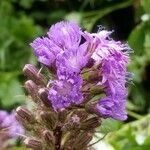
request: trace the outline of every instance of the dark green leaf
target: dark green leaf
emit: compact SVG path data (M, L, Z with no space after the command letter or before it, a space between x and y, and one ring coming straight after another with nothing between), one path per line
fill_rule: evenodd
M144 53L144 48L145 34L145 22L144 22L140 24L135 27L135 28L131 33L128 39L129 44L134 51L136 55L140 55Z
M121 126L122 123L116 120L109 118L107 119L102 119L102 124L100 128L99 127L100 132L104 133L104 134L118 130Z

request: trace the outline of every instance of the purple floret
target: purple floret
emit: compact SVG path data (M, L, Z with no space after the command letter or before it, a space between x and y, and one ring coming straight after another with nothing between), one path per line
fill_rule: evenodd
M58 54L62 51L56 44L52 42L49 38L44 37L42 38L38 38L34 40L31 44L31 45L34 50L35 54L37 57L39 62L43 64L48 66L52 64L56 59L57 54Z
M63 108L69 107L70 105L75 104L79 104L83 101L83 97L81 89L82 85L82 78L80 76L76 75L75 76L65 77L61 76L61 79L53 81L51 89L50 88L48 97L51 102L52 102L53 108L57 111L61 110Z
M11 114L10 114L9 118L12 122L10 125L9 133L11 137L17 137L21 135L24 135L24 131L25 132L23 128L16 119L15 116L15 114L13 113Z
M101 60L101 66L100 70L102 78L102 80L97 84L102 85L106 88L105 89L106 97L102 98L98 103L96 106L97 111L104 117L107 118L107 117L111 117L118 120L123 120L127 119L127 117L125 109L125 105L127 94L127 90L125 86L126 82L126 76L127 72L126 70L126 66L128 62L128 56L127 56L121 51L114 49L108 55Z
M1 110L0 113L0 128L5 129L6 129L7 133L10 137L14 137L15 138L19 136L20 135L24 134L24 130L23 128L18 122L15 118L15 114L14 113L10 113L10 114L5 111Z
M98 110L98 111L102 117L106 118L110 118L110 117L117 120L126 120L127 118L127 114L125 108L125 99L123 99L120 97L118 98L114 96L107 96L109 97L105 97L100 100L96 106L96 110Z
M117 53L109 56L107 57L109 58L104 58L102 61L101 66L102 64L101 68L102 80L99 84L100 84L104 85L108 90L110 94L110 92L111 90L111 93L116 94L115 90L116 86L118 89L118 86L125 86L126 80L126 68L127 62L126 57L124 57L122 53L118 54L118 52L114 52Z
M34 50L39 62L47 66L51 66L56 69L55 80L50 82L50 86L49 93L48 97L52 104L55 111L58 111L69 106L81 104L83 101L83 95L84 95L82 87L82 82L90 82L83 79L81 73L84 68L86 72L87 67L92 70L99 70L99 80L94 81L97 86L102 86L106 95L107 96L99 100L96 106L96 110L102 117L106 118L111 117L115 119L121 120L125 120L127 117L125 109L125 103L127 95L127 90L125 86L126 82L131 80L131 74L127 72L126 68L129 61L129 54L131 50L127 44L124 44L119 41L116 41L110 38L112 31L108 31L103 29L98 31L98 33L94 33L82 32L79 26L75 23L66 21L62 21L52 25L48 32L48 36L40 38L35 39L31 45ZM90 86L89 89L90 92Z
M77 24L73 22L64 21L60 22L59 22L54 25L53 24L49 30L48 35L51 40L57 45L63 49L68 49L73 48L71 47L77 48L79 44L81 39L80 28Z
M81 71L83 67L85 67L90 57L89 56L87 53L87 45L86 43L81 45L76 49L72 48L67 51L64 52L58 55L57 60L57 68L59 72L63 71L64 72L71 73L69 74L74 73L80 73L80 71Z
M72 69L79 69L84 66L87 61L86 48L87 50L87 44L84 44L80 45L81 37L81 31L79 27L76 23L70 22L64 21L66 22L62 22L56 23L57 24L51 26L48 33L48 37L37 38L30 44L34 50L35 54L37 57L39 62L47 66L51 65L55 65L55 60L58 60L59 64L63 59L63 62L65 61L66 64L69 64L65 67L72 67ZM69 59L68 61L64 60L65 59ZM81 59L83 59L82 61L81 63ZM59 54L59 58L58 56ZM78 60L79 58L79 62Z
M0 125L2 123L4 119L8 116L8 113L6 111L2 110L0 110Z
M110 36L112 32L110 31L103 30L97 33L93 33L91 34L87 32L83 32L85 33L83 35L86 40L90 43L91 47L91 51L93 52L91 57L94 59L96 64L100 64L101 62L104 58L108 58L108 57L110 54L115 52L116 51L120 53L123 52L125 52L124 55L125 53L124 58L126 54L127 60L128 58L128 53L130 49L128 45L127 44L123 44L119 41L116 41L110 38Z

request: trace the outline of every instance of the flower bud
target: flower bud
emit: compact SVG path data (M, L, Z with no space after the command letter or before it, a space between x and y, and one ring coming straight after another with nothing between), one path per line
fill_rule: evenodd
M104 87L97 85L96 87L96 85L92 87L91 88L90 92L94 95L100 94L99 95L104 93Z
M33 80L37 85L46 85L46 81L45 77L41 74L37 68L31 64L26 64L23 69L24 76L25 74L28 78L29 76L29 79Z
M81 150L82 149L86 148L88 144L92 139L92 136L93 134L89 132L85 132L78 134L76 137L76 139L73 144L73 149Z
M95 108L96 103L94 102L90 102L85 105L85 110L89 113L91 114L95 114L100 117L99 118L103 117L100 115L100 114Z
M23 120L28 123L33 123L31 124L35 123L35 119L32 113L27 109L21 106L19 106L16 110L16 112L19 119L20 117L22 121Z
M69 112L65 109L61 109L61 110L58 114L58 120L62 123L64 123L66 120L68 113Z
M63 129L62 127L63 131L68 131L73 130L79 128L80 122L80 116L79 118L76 114L74 115L68 119L68 122L64 124Z
M25 82L25 87L27 91L28 91L31 96L33 101L36 103L40 100L39 99L37 92L38 94L38 86L31 80L29 80Z
M83 94L84 96L84 100L83 104L85 104L89 102L93 97L94 96L90 93L85 93Z
M41 119L47 127L51 130L53 130L55 127L57 120L57 114L54 112L49 112L44 111L40 112L40 117Z
M30 148L34 150L42 150L42 142L36 139L28 138L27 137L24 141L25 146L28 148Z
M86 104L85 107L86 112L87 112L91 114L95 113L95 103L90 102Z
M43 133L43 137L45 141L47 144L48 146L49 144L49 147L52 147L50 148L54 147L55 142L55 138L53 134L54 133L48 130L45 130Z
M72 116L76 114L80 119L81 122L87 118L88 117L88 113L84 110L77 110L76 112L75 110Z
M86 120L81 124L80 128L83 130L88 130L86 131L94 129L99 126L100 126L101 122L99 118L97 117L93 117L91 118L90 118Z
M72 147L74 142L75 142L77 135L81 134L80 133L80 130L79 129L75 129L71 131L70 134L67 134L67 132L64 136L62 143L63 147L62 145L63 148L61 149L67 150L71 148L71 150L74 149Z
M46 107L52 108L52 105L49 99L48 98L48 90L45 88L41 88L38 92L39 97L43 103Z
M98 70L93 70L89 72L89 77L88 82L91 82L100 81L100 71Z
M15 117L16 119L24 128L25 129L29 131L32 130L32 125L28 123L21 117L16 113L15 112Z

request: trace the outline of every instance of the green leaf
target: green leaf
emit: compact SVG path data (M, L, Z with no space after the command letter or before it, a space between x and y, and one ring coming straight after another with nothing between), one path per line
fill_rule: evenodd
M149 58L150 54L150 22L147 22L146 30L145 39L144 45L146 53L144 54L146 55L148 60L150 61L150 56Z
M104 134L118 130L121 126L122 123L116 120L109 118L107 119L102 119L102 124L100 128L99 127L100 132L104 133Z
M150 14L150 0L141 0L141 2L145 12Z
M140 118L139 120L124 124L121 129L117 131L110 134L107 137L108 142L116 149L114 150L148 150L150 146L150 115L146 115L148 116L144 116L141 120ZM142 135L147 138L143 142L139 144L137 137L138 135Z
M25 97L23 89L20 83L17 78L16 79L15 73L0 73L0 90L1 88L0 93L0 101L2 105L2 106L6 108L11 107L15 104L19 104L24 102L25 101Z
M83 12L83 16L82 23L84 27L85 28L90 31L91 31L91 30L95 24L97 20L114 11L120 9L127 7L131 5L132 5L132 0L126 0L128 1L119 2L121 3L116 3L112 5L109 5L99 10L96 10L88 12Z
M31 7L34 0L20 0L20 5L24 7L25 8L30 8Z
M143 145L144 146L137 145L139 146L134 146L130 148L124 150L148 150L150 147L150 145L145 146Z
M136 55L140 55L143 54L144 48L145 34L145 22L140 23L142 24L137 25L133 31L131 33L128 39L129 44L134 51Z
M140 110L140 107L139 107L131 102L131 101L128 100L126 103L126 106L128 110L136 111Z
M7 149L8 150L28 150L26 148L22 147L15 147Z
M51 12L47 17L47 21L49 25L55 23L53 22L57 22L63 19L66 15L66 11L62 9L59 9L59 10ZM45 17L45 14L44 15ZM38 14L38 16L39 16L39 15Z

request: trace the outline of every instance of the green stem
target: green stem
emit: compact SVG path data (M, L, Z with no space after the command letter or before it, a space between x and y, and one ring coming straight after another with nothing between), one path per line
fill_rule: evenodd
M137 119L142 119L140 118L144 117L132 111L128 110L127 109L127 113L132 117L133 117Z

